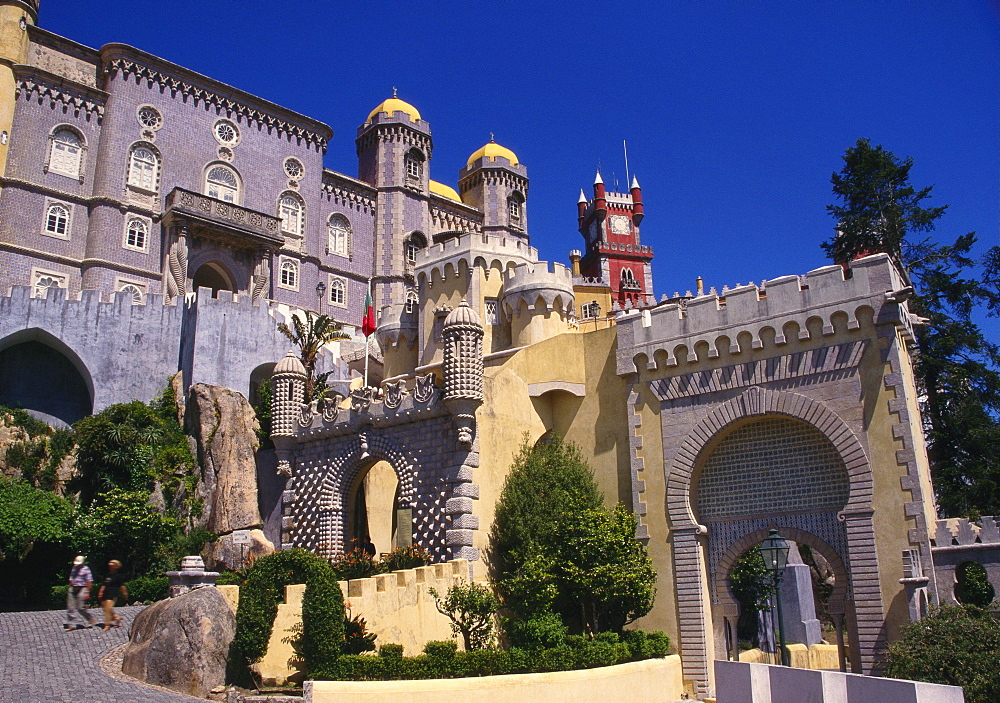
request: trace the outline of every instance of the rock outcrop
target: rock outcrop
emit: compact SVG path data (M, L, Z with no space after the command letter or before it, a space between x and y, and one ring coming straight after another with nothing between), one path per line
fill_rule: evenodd
M242 395L229 389L203 384L196 384L189 389L185 410L185 429L196 441L198 457L202 472L198 490L204 506L203 523L208 530L222 536L207 549L206 562L210 569L232 568L240 565L241 558L250 555L259 556L274 551L273 545L264 538L260 529L262 522L258 506L255 452L258 447L256 432L259 426L253 410ZM234 545L232 533L237 530L251 530L251 543L247 545Z
M143 681L190 695L203 698L214 688L224 684L228 650L235 633L235 616L229 604L216 587L201 587L177 597L158 602L139 613L132 625L129 642L124 655L122 666L123 673Z

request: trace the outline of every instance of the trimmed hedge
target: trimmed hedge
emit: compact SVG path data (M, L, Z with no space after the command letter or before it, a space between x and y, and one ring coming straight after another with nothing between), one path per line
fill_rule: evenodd
M592 640L579 636L568 636L562 646L530 650L519 649L458 652L455 641L428 642L422 656L402 657L399 645L381 645L378 656L341 656L334 667L325 667L317 670L309 677L320 680L345 680L368 681L474 677L508 674L550 672L592 668L666 656L669 651L669 638L663 632L625 631L621 638L615 633L602 633Z
M264 656L272 632L278 605L282 601L284 585L305 583L302 610L302 632L296 647L304 661L307 676L312 677L315 672L335 667L344 645L345 632L344 628L345 612L343 597L333 570L324 559L308 551L296 548L277 552L257 559L244 573L236 619L236 632L230 648L228 677L237 684L249 684L249 667Z

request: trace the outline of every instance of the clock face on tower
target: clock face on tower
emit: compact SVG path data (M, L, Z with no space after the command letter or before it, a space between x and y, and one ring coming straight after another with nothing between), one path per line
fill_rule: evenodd
M623 215L612 215L609 220L610 229L612 233L620 235L627 235L630 231L630 222L628 217Z

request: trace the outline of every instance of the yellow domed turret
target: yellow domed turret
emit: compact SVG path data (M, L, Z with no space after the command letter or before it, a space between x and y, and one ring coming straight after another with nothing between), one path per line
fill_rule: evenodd
M456 190L445 184L432 180L428 180L428 187L430 192L458 202L462 202L461 198Z
M390 116L397 111L407 114L414 123L422 118L419 112L415 107L404 101L396 97L396 89L394 88L392 98L386 100L371 111L366 120L365 124L369 124L376 115L382 112L387 112Z
M483 157L487 157L491 161L495 161L498 156L508 159L513 167L519 164L516 154L511 150L496 143L491 136L491 141L473 153L469 158L467 162L467 166L472 166L474 162Z

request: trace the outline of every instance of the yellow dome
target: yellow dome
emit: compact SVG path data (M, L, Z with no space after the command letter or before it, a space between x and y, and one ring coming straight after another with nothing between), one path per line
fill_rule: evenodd
M428 184L430 192L446 198L461 202L462 202L460 196L454 189L447 185L433 180L429 180Z
M366 120L366 124L370 123L375 116L381 112L386 112L391 116L394 112L399 111L408 115L413 121L417 121L421 119L419 111L413 106L406 102L395 97L384 101L371 112Z
M510 150L492 141L491 141L473 153L469 158L467 162L467 166L472 166L475 161L483 157L488 157L490 161L495 161L498 156L506 158L515 166L519 163L516 154Z

